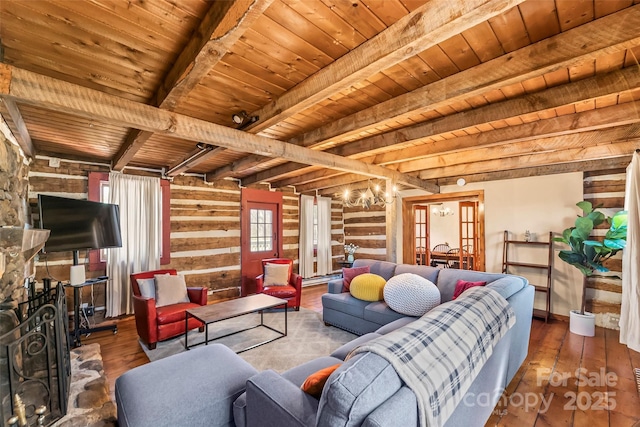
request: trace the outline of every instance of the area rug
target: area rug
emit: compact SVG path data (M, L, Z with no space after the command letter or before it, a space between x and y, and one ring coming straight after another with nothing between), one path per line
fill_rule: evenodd
M321 314L310 310L301 308L298 312L288 311L288 333L286 337L239 354L244 359L258 370L272 369L281 372L318 357L329 355L332 351L355 338L354 334L331 326L327 326L323 323ZM234 352L278 335L265 327L260 327L214 341L213 342L228 345ZM260 323L259 314L253 313L209 325L209 338L220 336L255 325ZM151 362L184 351L184 335L173 339L158 343L156 349L150 350L141 342L139 343ZM278 330L284 330L284 313L280 311L264 313L264 323ZM204 341L205 332L189 331L189 345Z

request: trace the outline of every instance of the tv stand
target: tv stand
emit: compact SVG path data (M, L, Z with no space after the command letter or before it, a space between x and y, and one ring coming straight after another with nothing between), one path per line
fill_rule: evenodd
M115 335L117 332L117 325L98 326L93 328L80 328L80 314L81 310L80 303L80 293L83 287L102 283L106 284L108 277L102 277L98 279L90 279L79 285L67 285L65 286L73 288L74 297L74 330L69 333L70 342L73 348L82 346L81 339L81 335L87 335L94 332L107 331L112 331Z

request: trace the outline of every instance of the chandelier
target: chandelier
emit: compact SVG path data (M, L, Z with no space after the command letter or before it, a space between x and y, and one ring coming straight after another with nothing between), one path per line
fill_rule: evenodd
M445 209L444 205L440 204L440 207L434 206L432 209L432 214L438 216L444 217L445 216L452 215L455 213L454 212L451 208L447 207Z
M392 189L392 194L382 191L379 183L373 186L369 180L366 190L359 192L353 192L348 189L345 190L343 194L343 205L347 207L356 207L360 206L367 209L375 205L383 207L396 201L397 191L395 184Z

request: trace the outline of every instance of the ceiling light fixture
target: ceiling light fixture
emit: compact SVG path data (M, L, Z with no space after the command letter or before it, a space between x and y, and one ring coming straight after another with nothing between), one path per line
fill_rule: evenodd
M246 111L242 111L238 113L232 115L232 119L235 124L240 125L248 118Z
M241 130L250 125L258 121L260 116L249 116L245 110L240 112L232 115L233 122L237 125L236 129Z
M359 193L346 189L343 194L343 205L347 207L357 207L359 206L368 209L372 206L376 205L382 207L383 207L396 201L397 195L397 188L394 184L391 195L389 192L383 192L379 184L373 186L369 180L366 190L359 192Z
M463 178L458 178L456 182L458 186L462 187L463 186L466 184L466 180Z
M437 204L439 205L434 205L432 209L432 214L438 216L442 217L450 215L454 215L454 211L451 208L447 207L445 208L443 204Z

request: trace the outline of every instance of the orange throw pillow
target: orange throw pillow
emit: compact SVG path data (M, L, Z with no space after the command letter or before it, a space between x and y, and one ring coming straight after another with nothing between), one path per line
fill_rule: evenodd
M301 387L303 391L312 396L319 399L322 393L325 384L328 378L341 364L340 363L335 365L322 369L310 375L305 381Z

